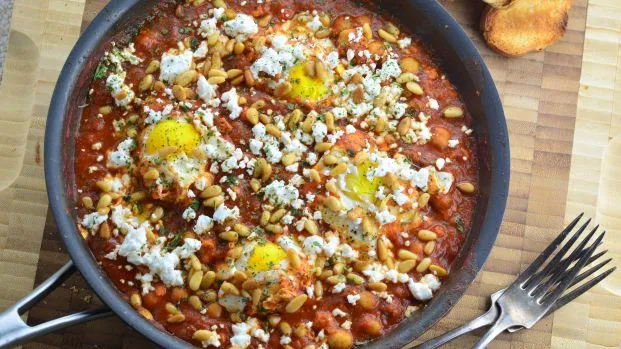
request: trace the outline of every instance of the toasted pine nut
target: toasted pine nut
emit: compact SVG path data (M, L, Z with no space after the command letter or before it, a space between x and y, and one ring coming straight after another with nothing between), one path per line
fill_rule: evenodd
M277 97L281 97L286 95L292 90L292 86L291 83L287 82L282 82L274 91L274 95Z
M217 85L221 84L225 82L226 78L221 76L215 76L208 79L208 83L212 84L213 85Z
M230 294L234 295L239 296L240 294L239 290L232 284L226 281L224 282L223 282L219 290L226 294Z
M385 283L381 282L370 282L372 283L368 283L367 286L368 288L374 291L381 292L385 291L387 289L387 285Z
M238 223L233 226L233 230L238 233L239 236L246 237L249 235L250 231L250 230L246 225L239 223Z
M416 77L413 73L409 72L407 73L403 73L398 77L396 79L397 82L403 84L408 82L413 81L417 78Z
M468 182L462 182L457 185L457 188L462 192L466 194L471 194L475 192L475 187L472 183Z
M189 288L193 291L197 291L200 287L202 281L203 275L203 271L199 270L195 272L194 272L191 277L189 281Z
M177 314L179 313L179 309L173 304L169 302L165 304L165 310L170 314Z
M402 273L406 273L413 269L416 265L416 260L412 259L407 259L409 260L404 260L398 263L398 271Z
M397 42L397 38L392 34L383 29L378 29L378 35L383 39L388 42L392 43L396 43Z
M324 199L324 205L331 210L335 212L339 212L342 208L342 204L339 199L333 196L331 196Z
M206 198L205 199L213 197L222 194L222 188L218 185L212 185L208 187L200 194L201 199L202 198Z
M111 196L108 194L104 194L102 195L101 195L99 200L97 204L97 210L102 209L107 207L111 204L112 200Z
M197 78L197 71L192 69L184 72L176 76L175 81L175 83L184 87L188 86L189 84Z
M272 124L268 124L264 127L266 127L266 132L271 135L279 139L281 135L281 133L280 129L277 128L276 125Z
M315 235L318 233L318 229L317 225L315 221L310 219L308 219L304 221L304 229L310 233L310 234Z
M354 284L359 285L363 284L365 280L364 279L363 277L355 273L348 273L346 277L347 280L354 283Z
M144 76L139 83L139 90L142 91L150 90L151 89L153 85L154 79L152 74L148 74Z
M238 235L235 231L231 230L220 233L218 236L225 241L234 242L238 240Z
M426 271L428 269L431 264L431 259L428 257L424 257L426 258L423 258L416 268L416 271L420 273L422 273Z
M329 165L333 165L337 163L338 162L338 158L331 154L327 154L329 155L325 155L323 159L324 164Z
M443 113L443 116L447 118L458 118L463 116L464 112L462 108L454 106L450 106L445 109Z
M407 134L410 131L411 127L411 118L409 117L403 117L399 123L397 127L397 130L399 134L403 136Z
M320 182L321 180L321 178L319 172L315 169L310 169L309 172L309 178L314 182Z
M159 70L160 64L161 63L157 60L151 60L148 65L146 69L145 68L145 73L150 74L154 73Z
M406 85L407 90L416 95L420 96L424 95L424 92L422 88L418 83L414 81L409 81L411 82L407 82Z
M173 315L169 317L168 317L166 321L169 323L180 323L185 321L185 315L181 313Z
M442 277L447 275L448 273L448 271L444 268L438 265L432 264L429 266L429 270L434 273L438 276Z
M401 69L404 73L415 73L418 71L419 67L419 62L413 58L411 57L404 57L406 58L402 58L399 62Z
M430 194L428 193L424 193L420 195L417 201L419 208L422 208L426 207L430 198Z
M89 196L86 196L82 197L82 203L83 207L87 208L88 209L93 209L94 207L92 198Z
M292 266L297 269L298 268L301 266L301 262L300 257L297 252L293 249L289 249L287 252L288 259Z
M417 235L420 240L427 241L435 240L437 238L437 234L429 230L423 229L422 229L418 231Z
M105 222L102 222L99 228L99 234L102 239L107 240L111 237L111 234L109 225L107 221L103 221Z
M388 248L385 242L382 238L378 238L377 241L377 251L378 259L383 262L384 262L388 259L389 255L390 257Z
M130 297L130 304L135 308L139 308L141 305L142 307L142 301L141 297L139 293L133 293Z
M252 125L256 125L259 121L259 113L257 109L253 107L251 107L246 110L245 115L246 118Z
M221 205L224 201L224 199L223 195L217 195L219 196L212 197L207 199L203 201L203 205L209 207L216 208Z
M294 298L286 305L285 309L287 313L293 313L299 310L304 304L308 298L309 297L305 294L300 294Z
M201 287L202 289L206 289L210 287L214 282L216 278L216 275L214 271L208 271L206 272L205 272L201 281Z
M432 254L435 249L436 243L435 241L429 241L425 243L423 250L424 254L428 256Z
M417 260L418 258L418 256L414 253L408 250L402 249L401 248L398 252L398 255L399 259L404 260L408 260L412 259L413 260Z
M314 147L314 150L319 153L322 153L332 148L333 145L331 143L327 142L319 142L321 143L316 143Z
M280 221L285 215L287 212L287 210L283 208L281 208L274 212L269 219L269 222L272 223L276 223Z
M346 172L347 170L347 166L345 163L341 163L331 169L330 174L332 177L336 177Z

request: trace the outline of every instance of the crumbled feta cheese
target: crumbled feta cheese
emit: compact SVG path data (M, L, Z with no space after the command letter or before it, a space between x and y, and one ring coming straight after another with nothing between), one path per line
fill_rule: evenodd
M427 285L432 291L436 291L440 288L441 284L439 280L435 275L431 274L426 274L421 278L420 282L421 282Z
M410 279L408 283L408 287L410 291L414 298L420 301L425 301L430 300L433 296L432 290L427 284L420 282L415 282L414 280Z
M347 134L351 134L356 132L356 128L352 125L350 124L345 127L345 133Z
M346 317L347 315L347 313L338 308L335 308L332 312L332 314L336 317Z
M174 54L164 53L161 58L160 71L159 79L166 82L173 82L176 76L191 69L193 53L191 50L186 50L180 54L176 55Z
M357 304L357 301L362 297L358 294L353 294L355 295L347 295L347 299L350 304L355 305Z
M195 218L196 218L196 214L195 210L190 207L189 207L187 208L186 208L182 215L182 218L187 221L189 221Z
M235 219L239 217L239 209L238 207L234 207L231 209L227 207L223 204L221 204L221 205L217 207L213 215L213 220L216 222L220 223L224 222L227 218Z
M132 164L132 158L130 153L136 146L136 142L131 138L127 138L117 146L117 150L108 153L107 167L112 168L119 168L129 166Z
M450 148L454 148L459 144L459 140L455 139L452 139L448 141L448 145Z
M108 219L108 215L103 215L97 212L93 212L84 216L81 222L81 225L85 228L89 230L93 233L97 231L98 230L100 225Z
M213 227L213 220L208 216L204 215L200 215L197 220L195 225L193 229L194 232L200 235L203 234L208 231Z
M298 189L294 186L289 184L286 185L284 181L280 180L275 180L269 184L264 188L264 192L265 196L271 204L281 206L285 206L290 205L299 198L299 193Z
M204 76L200 75L197 82L197 93L200 98L209 106L218 107L221 101L216 97L216 91L218 86L210 84Z
M341 282L337 284L333 287L332 293L339 293L343 291L346 287L346 284L342 282Z
M240 115L243 109L239 105L239 97L237 93L235 88L231 88L230 90L222 94L221 100L226 103L225 106L229 111L230 113L229 117L232 119L237 119Z
M239 12L235 18L224 23L224 30L226 34L230 37L234 37L237 41L242 42L246 41L250 37L258 32L258 26L253 17Z

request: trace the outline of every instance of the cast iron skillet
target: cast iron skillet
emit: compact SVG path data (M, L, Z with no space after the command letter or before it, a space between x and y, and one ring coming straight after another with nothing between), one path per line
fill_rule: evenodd
M479 169L479 199L472 228L459 255L454 262L450 275L437 294L424 310L405 320L385 336L367 344L368 348L395 348L402 347L416 338L448 312L469 286L484 263L494 242L504 213L509 181L509 145L506 124L500 100L491 77L481 57L462 29L439 4L431 0L385 0L380 2L382 7L393 13L429 47L443 70L456 86L474 119L474 128L478 139ZM45 174L50 205L66 248L78 269L95 292L110 309L136 330L160 346L167 348L188 347L187 343L159 329L132 309L99 267L76 227L75 207L77 200L74 177L74 141L77 134L81 110L79 106L85 103L94 69L103 53L104 44L112 40L120 41L136 33L136 29L149 13L156 0L113 0L94 20L81 37L70 54L60 75L53 96L48 116L45 140ZM109 310L103 309L70 315L35 327L26 326L18 317L73 271L71 261L31 294L0 315L0 347L14 345L47 332L76 323L112 314Z

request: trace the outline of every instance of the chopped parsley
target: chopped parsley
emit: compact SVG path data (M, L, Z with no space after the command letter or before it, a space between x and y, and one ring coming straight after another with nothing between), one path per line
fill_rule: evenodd
M188 206L195 211L197 211L199 209L200 205L200 201L195 199L195 201L194 199L190 205Z
M457 217L455 220L455 224L458 231L463 234L465 233L465 230L463 225L463 221L461 217Z
M101 62L97 67L94 74L94 79L96 80L100 80L106 77L106 76L108 72L108 67L103 63L105 62Z
M181 233L177 233L169 242L166 247L166 250L169 252L173 250L177 247L181 245L183 238L182 240L182 235Z
M226 176L226 178L225 182L230 185L237 185L239 181L238 177L234 175L230 174Z

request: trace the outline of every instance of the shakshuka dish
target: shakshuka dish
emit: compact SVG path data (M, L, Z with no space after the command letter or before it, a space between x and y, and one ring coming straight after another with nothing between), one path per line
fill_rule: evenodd
M429 50L372 2L348 0L243 0L160 1L144 23L127 42L110 42L95 71L76 140L75 178L79 200L77 211L79 229L100 265L134 309L158 327L198 347L247 348L346 349L381 336L407 317L422 310L440 289L470 227L477 198L477 159L470 117L457 91L432 59Z

